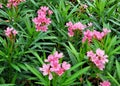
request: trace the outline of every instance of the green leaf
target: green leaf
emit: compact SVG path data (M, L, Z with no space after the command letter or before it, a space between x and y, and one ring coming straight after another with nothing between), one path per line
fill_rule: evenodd
M75 65L77 63L77 59L75 57L71 52L71 50L70 52L68 48L67 51L69 55L70 60L71 60L73 65Z
M120 65L116 59L116 67L119 80L120 80Z
M11 66L16 70L20 72L21 72L20 68L15 64L11 63Z
M69 44L70 48L69 48L72 53L74 54L78 61L80 61L79 54L78 53L72 44L69 42Z
M15 86L15 84L0 84L0 86Z
M109 9L106 14L109 16L112 14L114 13L112 12L116 9L116 5L114 5L110 8Z
M18 66L22 69L26 71L27 71L27 69L25 65L20 63L17 63Z
M5 68L6 67L0 67L0 75L2 73Z
M108 19L108 20L117 25L120 26L120 23L111 19Z
M70 12L66 19L69 19L76 10L77 12L77 7L80 5L76 5Z
M87 79L87 86L92 86L92 85Z
M5 56L7 55L5 53L0 50L0 56L6 57Z
M32 51L29 51L25 53L31 53L38 59L41 64L44 64L43 60L41 58L37 53L37 52Z
M71 67L68 71L69 72L74 70L84 64L86 62L81 62Z
M8 19L8 17L9 15L4 11L0 9L0 15L1 13L0 18L1 16Z
M34 6L38 7L38 5L34 0L30 0L33 4Z
M79 76L85 73L89 70L90 67L86 67L82 69L74 74L71 75L73 76L70 76L67 80L66 78L65 83L64 81L62 85L68 85L72 83L73 83L74 80Z
M110 78L115 82L117 86L120 86L119 82L108 72L109 73L107 73Z
M38 77L39 80L46 86L48 85L48 81L44 79L46 78L42 76L40 72L33 67L32 67L27 64L25 64L28 69L37 77Z

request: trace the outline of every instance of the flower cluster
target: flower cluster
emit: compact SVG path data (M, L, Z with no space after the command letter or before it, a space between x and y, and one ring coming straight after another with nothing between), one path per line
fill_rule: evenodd
M101 32L95 30L93 31L87 30L84 32L84 36L82 40L82 42L85 42L87 39L89 43L93 40L91 39L94 38L100 40L104 37L110 32L112 31L107 29L108 28L103 28L103 31Z
M88 50L87 55L94 64L101 70L103 70L105 67L105 63L109 62L108 61L107 57L109 56L105 55L105 52L102 50L98 48L96 51L96 55L95 53L92 52L94 51L89 51Z
M16 7L22 2L26 0L8 0L7 7L10 8L13 6Z
M5 31L5 35L10 38L13 36L16 36L17 32L18 33L15 29L8 27L7 28Z
M33 21L35 24L36 29L37 27L36 31L41 31L46 32L48 28L48 26L51 22L51 19L46 17L49 16L53 13L48 7L44 6L43 6L37 11L38 17L34 18Z
M108 81L104 81L100 83L100 86L111 86L111 83Z
M73 24L72 22L68 22L69 23L66 23L67 28L68 26L68 34L70 37L74 36L74 31L76 30L80 30L81 31L86 28L86 25L84 25L80 22Z
M71 65L64 61L61 65L59 62L59 59L63 57L63 54L62 53L58 53L57 50L52 56L52 54L47 57L49 58L45 59L45 62L48 62L48 64L43 64L43 65L42 69L40 66L40 71L44 72L43 73L43 75L49 75L49 80L52 80L53 76L52 77L52 72L53 72L60 76L67 70L69 69Z

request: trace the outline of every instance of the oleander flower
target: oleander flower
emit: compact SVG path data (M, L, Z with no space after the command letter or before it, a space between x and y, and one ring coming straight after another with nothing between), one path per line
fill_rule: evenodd
M9 27L8 27L7 28L5 31L5 35L10 38L14 35L15 37L18 32L14 29Z
M98 40L102 40L107 34L111 32L111 30L106 29L108 28L103 28L103 31L101 32L94 30L93 31L87 30L84 32L84 36L82 40L83 44L87 39L89 44L91 42L92 42L93 37L94 38Z
M22 2L26 1L24 0L8 0L7 7L10 8L13 6L16 7Z
M111 83L108 81L104 81L99 83L101 84L98 86L111 86Z
M36 31L41 31L46 32L48 29L48 27L51 23L51 19L46 16L48 16L52 15L53 12L47 7L45 6L41 6L39 10L37 12L38 16L33 19L34 24L35 22Z
M64 61L62 64L62 68L65 70L71 69L70 68L71 65Z
M95 30L93 31L93 35L94 33L93 38L99 39L97 40L101 40L102 39L104 35L100 34L102 33Z
M49 76L49 80L51 80L53 78L52 73L54 73L58 75L59 76L61 76L66 70L70 69L71 65L68 63L64 61L63 63L59 63L59 58L60 60L63 56L63 53L58 53L58 52L57 50L54 54L50 54L46 60L45 58L45 62L47 62L47 64L43 64L43 66L44 67L40 68L40 71L44 72L43 73L43 75L48 75Z
M86 28L86 25L84 25L80 22L78 22L74 24L70 21L71 22L66 23L66 25L68 28L68 34L70 37L74 36L74 31L77 30L81 31Z
M93 51L89 51L88 50L87 55L94 64L101 70L103 70L105 67L105 65L108 61L107 57L109 56L105 55L105 52L99 48L95 51L97 52L95 54Z
M82 42L85 42L86 40L90 43L92 41L93 35L94 35L92 31L88 30L83 33L84 35L83 40L82 38Z
M43 65L42 69L40 66L39 70L43 72L43 75L49 75L49 80L52 80L53 77L50 70L50 65L48 64L43 64Z

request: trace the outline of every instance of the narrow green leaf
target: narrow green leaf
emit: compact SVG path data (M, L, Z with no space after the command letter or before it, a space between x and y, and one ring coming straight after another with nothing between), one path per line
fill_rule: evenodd
M120 85L116 79L109 73L107 73L110 78L115 82L117 86L120 86Z
M39 78L42 83L44 83L44 85L47 85L48 84L44 77L42 76L40 72L33 67L32 67L27 64L25 64L28 69L36 76Z
M71 76L64 82L63 83L62 85L67 85L73 82L78 76L83 74L87 72L90 67L86 67L82 69Z
M108 20L117 25L120 26L120 23L111 19L108 19Z
M30 51L39 61L41 64L44 64L43 60L41 58L36 52L32 51Z
M78 9L76 8L80 5L76 5L70 12L66 19L67 19L72 16L72 14Z
M21 72L20 68L15 64L11 63L11 66L16 70L20 72Z
M0 67L0 75L2 73L5 68L6 67Z
M72 71L85 63L86 62L81 62L71 67L68 71L68 72Z
M15 86L15 84L0 84L0 86Z
M116 61L116 67L119 80L120 80L120 66L117 60Z
M5 56L7 55L5 53L0 50L0 56L6 57Z
M80 58L79 60L79 54L78 53L72 44L69 42L69 45L71 49L71 51L76 57L79 62Z
M92 85L87 79L87 86L92 86Z
M38 7L38 5L34 0L30 0L33 4L34 6Z

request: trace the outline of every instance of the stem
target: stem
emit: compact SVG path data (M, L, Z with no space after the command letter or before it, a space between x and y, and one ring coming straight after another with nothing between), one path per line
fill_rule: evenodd
M9 63L11 63L11 61L12 57L11 59L13 48L15 40L13 39L11 39L11 46L10 50L8 54Z
M8 55L8 59L7 57L8 63L8 71L9 69L8 76L8 82L12 81L11 80L11 78L13 71L11 67L12 58L12 54L15 41L15 38L9 40L7 41L11 43L8 43L8 46L7 46L9 50ZM10 46L10 50L9 48Z

